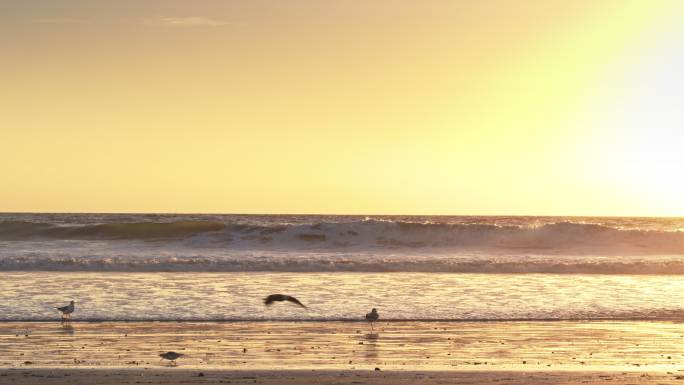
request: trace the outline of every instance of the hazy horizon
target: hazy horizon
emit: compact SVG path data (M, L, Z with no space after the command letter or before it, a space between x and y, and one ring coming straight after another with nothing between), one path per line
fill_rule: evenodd
M296 213L284 212L280 213L254 212L141 212L127 212L121 211L113 212L101 211L97 212L93 211L49 211L45 212L35 211L0 211L0 214L45 214L66 215L71 214L86 215L91 214L96 215L100 214L107 215L224 215L247 216L323 216L358 217L362 216L375 217L522 217L579 218L671 218L675 219L680 218L684 218L682 215L667 215L655 216L633 215L591 215L575 214L571 215L555 214L547 214L543 215L533 214L447 214L426 214L420 213L412 214L390 213L342 213Z

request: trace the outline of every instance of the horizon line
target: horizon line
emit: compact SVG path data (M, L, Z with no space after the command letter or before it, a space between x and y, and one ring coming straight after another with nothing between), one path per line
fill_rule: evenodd
M65 214L100 215L104 214L109 215L217 215L270 216L344 216L351 217L355 216L380 217L396 217L400 216L405 217L540 217L595 218L684 218L684 215L593 215L574 214L570 215L554 214L378 214L356 213L352 214L326 213L268 213L224 212L153 212L101 211L103 212L89 211L0 211L0 215L15 214Z

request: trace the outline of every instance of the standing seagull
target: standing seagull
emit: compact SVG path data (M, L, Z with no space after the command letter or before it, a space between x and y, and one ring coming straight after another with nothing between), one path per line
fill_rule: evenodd
M371 323L371 334L373 331L373 323L379 319L379 315L376 308L373 308L371 312L366 314L365 317L365 319Z
M62 321L69 320L70 320L70 314L74 312L75 308L75 303L72 299L72 301L70 301L69 305L61 307L57 307L56 309L62 313Z
M161 357L161 361L165 359L171 361L172 365L177 365L176 360L181 357L185 355L184 354L178 353L171 351L164 353L158 355Z
M265 298L264 299L264 304L268 306L269 305L270 305L274 302L286 301L291 302L300 306L305 309L307 307L301 303L297 298L288 295L278 294L272 294Z

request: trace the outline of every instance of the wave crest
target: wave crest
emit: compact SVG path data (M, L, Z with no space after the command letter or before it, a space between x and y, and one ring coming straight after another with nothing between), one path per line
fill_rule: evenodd
M130 222L78 225L61 225L38 222L6 221L0 223L0 240L108 240L181 241L183 246L194 248L289 250L323 250L327 251L354 250L414 250L418 249L503 251L518 252L570 253L625 254L684 254L684 232L656 230L623 229L596 224L565 222L550 223L538 226L505 226L490 224L419 223L415 222L380 220L365 220L345 222L324 222L313 224L250 224L215 221L188 220L171 222Z
M111 240L158 239L183 239L203 233L224 230L226 226L223 222L207 221L180 221L164 223L152 222L110 223L87 225L59 226L54 224L19 221L2 221L0 225L0 239L9 240L52 239L77 240L86 240L107 239Z

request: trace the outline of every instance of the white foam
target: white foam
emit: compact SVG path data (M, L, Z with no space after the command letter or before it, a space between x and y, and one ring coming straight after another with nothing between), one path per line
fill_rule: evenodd
M678 230L684 226L684 220L664 218L582 218L492 217L439 217L381 218L294 216L270 216L96 215L0 214L0 270L125 271L381 271L528 273L575 273L684 274L684 233Z

